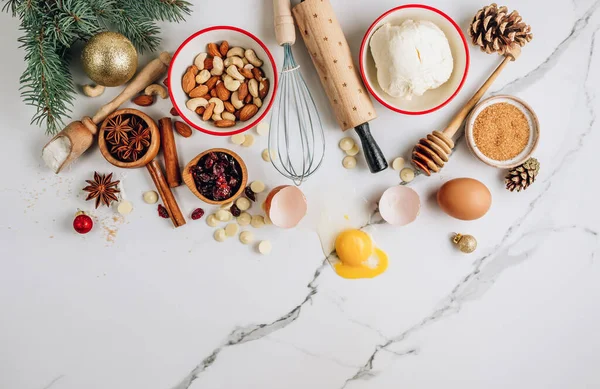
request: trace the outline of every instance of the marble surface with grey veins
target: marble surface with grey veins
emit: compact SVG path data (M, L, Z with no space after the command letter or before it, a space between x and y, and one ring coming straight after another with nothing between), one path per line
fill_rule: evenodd
M411 185L421 196L422 210L415 224L397 229L372 219L375 201L384 189L400 182L394 170L371 176L362 160L353 172L341 168L342 155L336 145L341 136L301 41L293 48L322 114L328 145L323 168L302 188L308 199L310 213L301 226L288 232L269 227L254 232L258 238L274 242L271 256L261 256L235 239L218 244L204 221L192 222L176 231L140 198L153 185L145 170L115 170L93 149L62 174L55 176L42 165L39 154L47 139L41 130L27 124L34 111L20 102L18 78L23 68L16 21L2 14L3 90L0 107L3 131L0 154L5 169L0 187L0 312L0 389L51 389L349 388L600 388L600 287L599 248L600 216L597 147L600 143L598 120L600 75L600 1L508 1L532 27L535 37L516 62L509 64L488 94L511 94L528 101L540 118L542 138L535 155L543 166L537 183L523 194L504 191L501 172L474 159L462 140L444 171L432 178L418 177ZM369 231L391 258L386 274L372 280L350 281L339 278L332 270L315 231L319 215L333 207L352 216L350 222ZM500 61L471 47L472 61L466 85L453 103L428 116L404 117L377 105L379 118L371 125L387 157L407 156L415 140L434 129L442 128ZM205 26L227 24L243 27L263 38L280 63L283 55L274 38L270 1L232 0L227 7L195 0L195 12L185 24L163 26L163 49L173 51L187 36ZM435 192L443 182L456 177L474 177L491 189L494 204L485 218L467 223L449 218L436 206ZM209 147L233 147L248 164L251 180L261 179L270 187L286 183L260 157L266 138L248 150L197 132L190 140L177 139L182 164ZM80 190L95 171L117 174L135 211L124 219L107 208L95 211ZM331 0L356 56L364 32L376 17L399 3L389 0L362 2ZM471 17L485 3L469 0L450 2L437 0L427 3L448 13L466 30ZM77 207L93 213L97 223L89 236L76 236L70 225ZM467 256L457 252L448 239L452 232L471 233L480 241L477 253ZM73 119L90 113L120 90L114 87L99 99L77 96ZM174 191L185 214L202 205L183 187ZM156 118L166 115L171 105L163 100L146 111ZM77 84L87 82L76 61L73 70Z

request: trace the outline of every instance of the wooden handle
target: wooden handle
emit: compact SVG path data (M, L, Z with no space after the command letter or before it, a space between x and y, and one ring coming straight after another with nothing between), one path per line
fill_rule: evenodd
M171 55L167 52L162 52L159 57L153 60L145 66L127 86L115 99L105 105L96 113L92 119L94 123L98 124L104 120L109 115L117 109L122 104L156 81L159 78L167 72L170 63Z
M173 128L171 117L166 117L159 120L160 138L161 138L165 169L167 182L170 188L174 188L181 185L181 171L179 163Z
M146 166L152 178L171 219L175 227L179 227L186 224L185 218L183 216L175 198L165 179L161 168L155 158Z
M480 88L459 112L454 117L445 129L441 132L451 139L456 133L470 112L483 96L509 62L515 59L507 55L501 63Z
M283 45L287 43L291 45L295 43L296 38L294 22L291 11L291 0L273 0L275 33L278 44Z
M329 0L307 0L297 5L293 10L293 14L306 46L316 68L342 131L353 128L376 118L376 114L373 104L363 84L357 69L353 62L352 55L345 37L332 8Z

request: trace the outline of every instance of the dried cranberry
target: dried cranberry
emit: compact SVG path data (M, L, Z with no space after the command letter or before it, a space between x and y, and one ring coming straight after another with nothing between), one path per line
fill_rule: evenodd
M208 158L214 161L215 162L219 159L218 155L216 154L218 153L212 152L208 154Z
M235 217L239 217L241 214L241 210L236 206L238 205L234 204L230 207L230 210L231 214Z
M217 163L215 163L213 169L213 174L216 176L222 176L225 171L225 166L222 161Z
M191 217L193 220L197 220L203 217L204 213L205 213L203 209L201 208L197 208L192 212Z
M159 204L158 207L158 215L162 218L169 218L169 215L167 209L161 204Z
M214 164L214 160L210 158L207 158L205 161L204 165L206 169L210 169L212 168Z
M234 187L236 187L238 183L238 179L234 177L230 177L228 182L229 186Z
M209 174L205 173L201 173L198 177L200 181L200 182L205 183L209 182L211 178Z
M221 201L219 200L224 200L230 197L231 193L231 190L229 186L220 186L222 187L218 187L213 190L213 195L215 199L216 200Z
M227 185L227 181L224 175L221 175L216 178L215 182L217 186L223 186Z
M252 190L250 186L249 186L247 187L246 187L244 192L246 196L250 200L254 202L256 201L256 196L254 192Z

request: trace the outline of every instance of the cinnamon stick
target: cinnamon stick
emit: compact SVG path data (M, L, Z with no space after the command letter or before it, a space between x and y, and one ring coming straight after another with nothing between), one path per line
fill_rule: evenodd
M184 217L171 190L166 181L161 168L155 158L148 164L146 166L155 184L161 198L175 227L179 227L186 224L185 218Z
M166 117L159 120L159 126L163 152L167 182L170 188L174 188L180 186L182 182L181 173L175 141L174 132L171 118Z

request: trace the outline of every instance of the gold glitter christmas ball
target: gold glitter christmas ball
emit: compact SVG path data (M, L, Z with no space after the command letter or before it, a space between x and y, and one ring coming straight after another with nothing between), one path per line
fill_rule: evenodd
M134 75L137 69L138 59L137 51L131 42L124 35L114 32L101 32L90 38L84 47L81 58L84 70L88 77L97 84L108 87L112 87L121 85L129 81Z
M452 240L454 244L456 244L460 251L467 254L471 253L475 251L477 247L477 241L473 236L469 235L463 235L456 233Z

